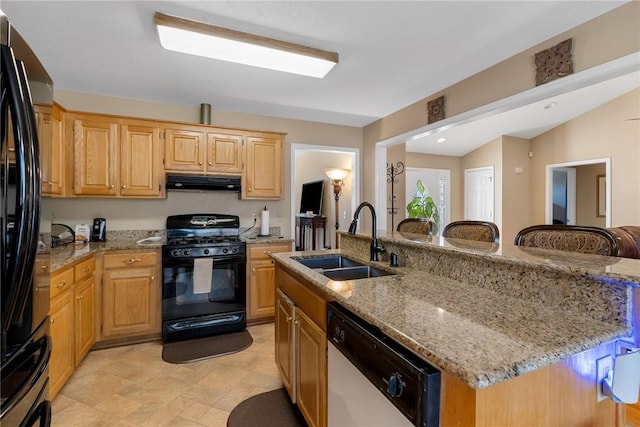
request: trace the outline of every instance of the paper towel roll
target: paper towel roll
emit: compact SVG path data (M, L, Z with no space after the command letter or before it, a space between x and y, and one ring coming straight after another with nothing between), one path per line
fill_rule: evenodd
M266 205L264 209L264 210L261 211L261 230L260 235L265 236L269 235L269 212L266 208Z

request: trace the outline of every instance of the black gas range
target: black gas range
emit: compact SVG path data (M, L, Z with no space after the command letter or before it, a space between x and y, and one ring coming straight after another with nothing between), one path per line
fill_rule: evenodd
M239 236L239 216L216 214L189 214L185 215L168 216L166 225L167 242L162 249L163 287L163 340L170 341L189 339L240 331L246 329L246 244Z

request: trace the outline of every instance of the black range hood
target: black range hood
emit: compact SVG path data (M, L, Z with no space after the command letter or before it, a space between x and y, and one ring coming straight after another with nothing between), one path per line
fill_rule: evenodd
M231 191L238 192L241 188L241 178L234 176L219 176L197 175L167 174L166 185L167 191L186 190L209 191Z

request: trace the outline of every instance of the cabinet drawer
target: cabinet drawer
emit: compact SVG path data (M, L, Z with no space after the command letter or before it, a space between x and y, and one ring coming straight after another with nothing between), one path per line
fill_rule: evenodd
M157 266L158 262L158 256L157 252L124 252L122 253L113 253L104 255L104 269L140 267Z
M50 282L50 299L54 299L58 295L72 287L74 282L74 268L68 268L63 271L57 272L51 277Z
M77 264L74 268L75 281L78 282L92 275L95 271L95 257L93 256L88 259Z
M272 252L291 252L291 244L278 244L276 245L248 245L249 251L249 257L250 261L263 260L269 260L271 259L268 254Z

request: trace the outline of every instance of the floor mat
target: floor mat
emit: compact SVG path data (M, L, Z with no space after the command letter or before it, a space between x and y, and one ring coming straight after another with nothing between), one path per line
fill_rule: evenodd
M238 352L247 348L254 342L248 331L244 331L189 340L165 343L163 344L162 359L167 362L177 364L188 363L210 358Z
M299 410L291 401L285 388L282 388L250 397L239 404L231 411L227 423L227 427L307 427L305 420Z

